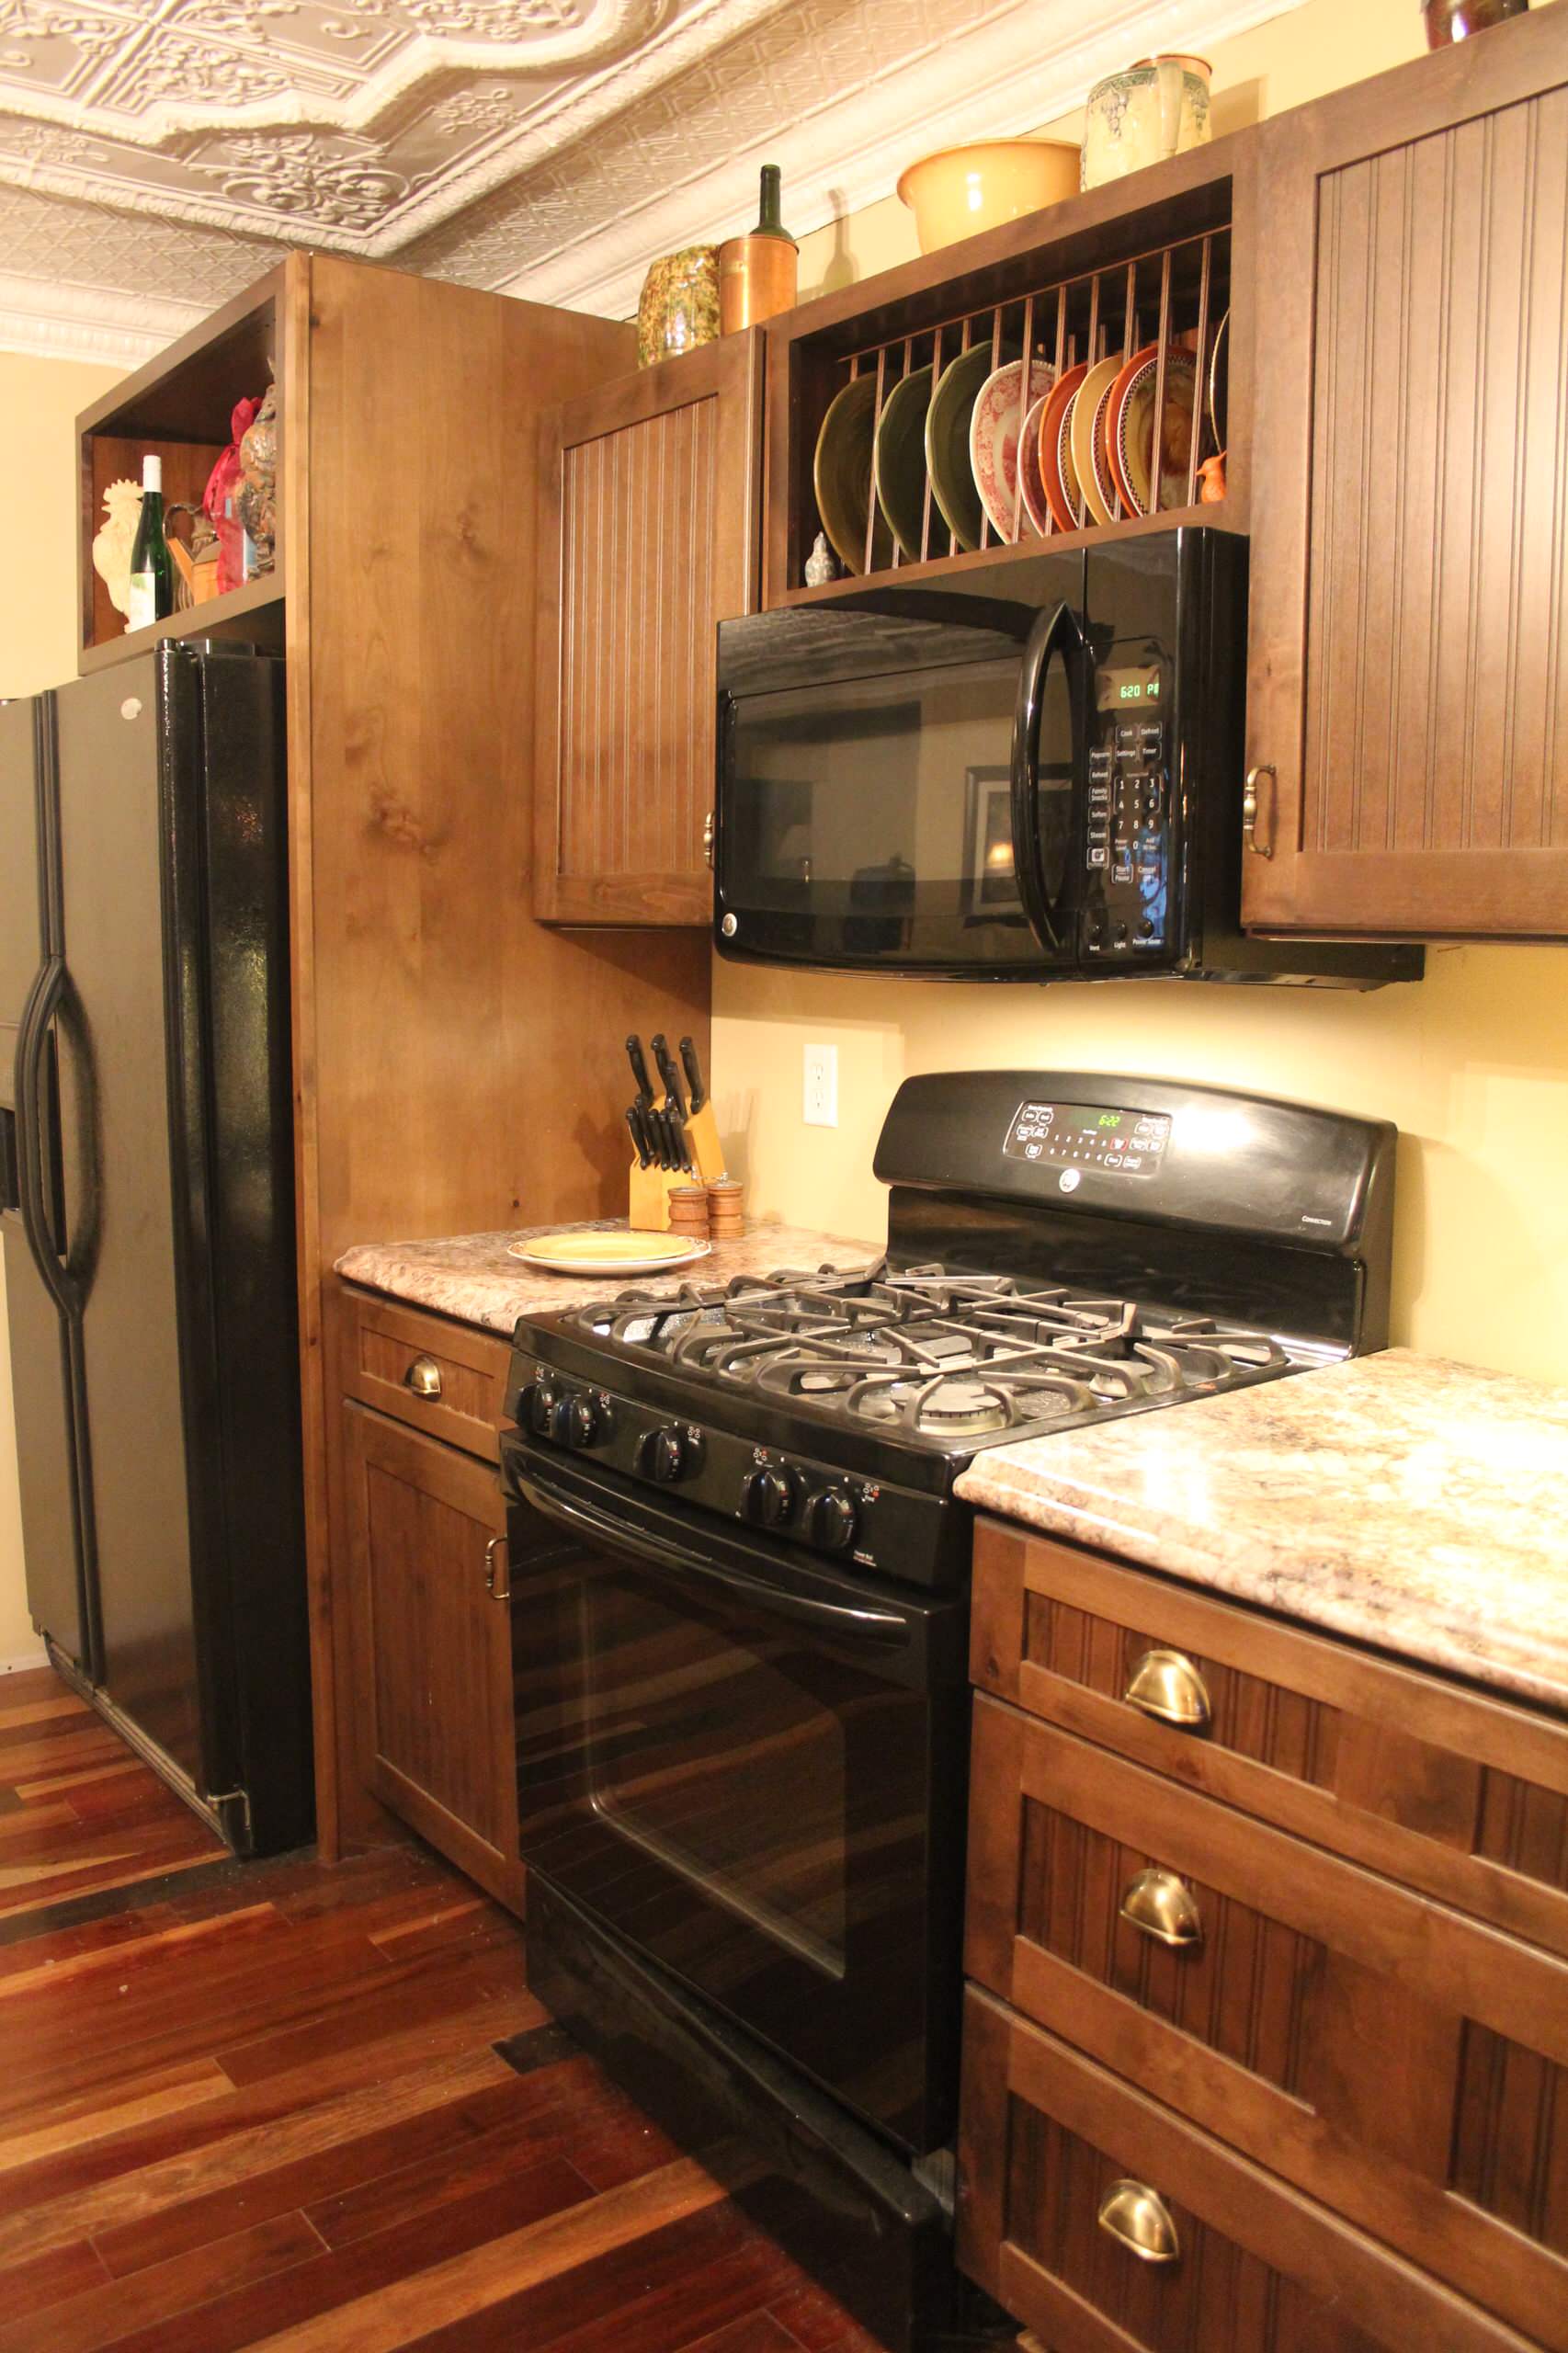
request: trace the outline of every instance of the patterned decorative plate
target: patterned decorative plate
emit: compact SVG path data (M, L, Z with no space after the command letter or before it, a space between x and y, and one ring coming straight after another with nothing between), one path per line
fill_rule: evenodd
M1041 421L1048 399L1048 395L1034 402L1025 417L1019 438L1019 460L1022 475L1022 496L1027 516L1035 534L1043 536L1051 529L1051 519L1040 467L1040 434Z
M1132 515L1144 516L1154 510L1186 505L1196 392L1196 363L1192 353L1173 346L1166 346L1159 494L1156 502L1151 488L1154 408L1159 353L1156 344L1138 351L1120 371L1112 389L1107 411L1106 432L1110 467L1120 497Z
M1018 453L1021 431L1020 408L1043 400L1055 381L1055 367L1039 358L1030 363L1028 399L1021 403L1023 363L1021 359L1008 361L986 378L974 404L970 425L970 456L974 483L994 534L1005 543L1036 529L1018 492Z

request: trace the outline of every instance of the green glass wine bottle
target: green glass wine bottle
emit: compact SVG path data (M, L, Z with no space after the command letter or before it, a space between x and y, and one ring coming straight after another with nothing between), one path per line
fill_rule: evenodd
M142 462L142 501L131 557L127 629L132 631L145 627L173 613L175 600L173 566L165 534L160 458L147 455Z

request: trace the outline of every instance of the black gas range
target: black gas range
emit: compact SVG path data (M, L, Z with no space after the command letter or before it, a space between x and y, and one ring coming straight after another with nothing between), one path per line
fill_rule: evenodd
M1395 1136L1391 1127L1277 1101L1143 1079L1021 1072L914 1079L890 1108L874 1165L891 1190L887 1257L862 1273L801 1269L661 1294L642 1289L517 1324L503 1459L518 1616L518 1786L522 1851L530 1871L530 1979L660 2117L694 2142L733 2129L775 2159L747 2176L750 2202L891 2346L915 2346L944 2294L949 2137L955 2113L968 1716L966 1643L971 1516L952 1489L977 1449L1183 1405L1385 1344Z

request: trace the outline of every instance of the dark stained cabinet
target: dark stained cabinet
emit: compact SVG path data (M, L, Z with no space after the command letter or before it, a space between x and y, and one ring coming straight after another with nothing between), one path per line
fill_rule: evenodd
M1267 123L1261 131L1256 249L1268 262L1256 349L1248 754L1258 810L1244 870L1244 918L1253 928L1420 936L1568 936L1568 11L1550 8Z
M707 926L712 904L704 831L713 803L716 624L754 608L757 574L761 374L759 332L728 337L574 398L545 423L542 452L541 574L539 586L534 914L560 925Z
M1357 2353L1364 2346L1568 2349L1568 1724L1065 1545L985 1522L977 1549L971 1664L976 1683L968 1871L960 2257L1057 2352L1222 2345L1236 2353ZM1171 2234L1163 2254L1137 2228Z
M512 1660L504 1509L494 1468L349 1403L344 1407L356 1582L364 1642L359 1666L362 1758L367 1785L375 1796L502 1900L515 1903L520 1893L512 1717Z

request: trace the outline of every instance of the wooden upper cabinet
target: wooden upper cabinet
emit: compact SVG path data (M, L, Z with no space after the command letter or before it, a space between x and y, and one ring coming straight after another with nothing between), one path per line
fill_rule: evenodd
M1258 773L1258 853L1244 858L1244 918L1253 927L1426 936L1568 936L1568 8L1548 8L1265 125L1256 245L1268 268L1256 354L1249 763Z
M543 426L534 908L540 920L571 924L707 926L712 908L703 829L713 802L717 622L753 610L756 600L762 338L755 329L611 382L568 403Z

